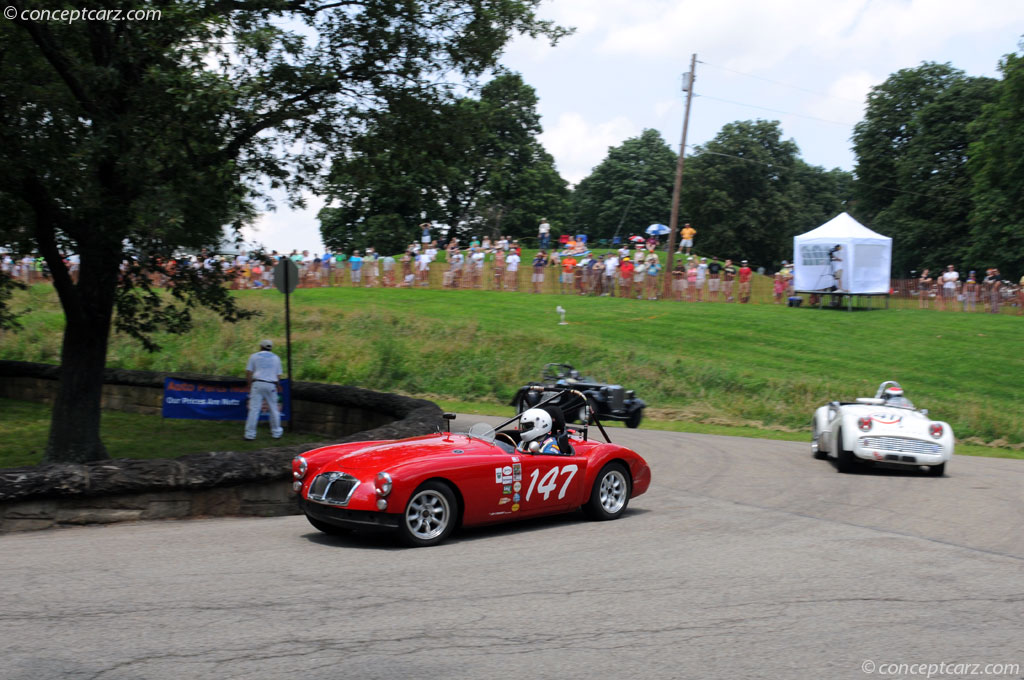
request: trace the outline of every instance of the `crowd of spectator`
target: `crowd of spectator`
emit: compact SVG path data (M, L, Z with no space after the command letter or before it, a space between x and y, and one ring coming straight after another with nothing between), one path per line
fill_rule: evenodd
M984 311L991 313L999 313L1003 304L1016 304L1018 314L1024 314L1024 275L1015 287L1004 280L998 268L987 268L984 277L979 277L976 270L970 270L965 277L961 277L954 264L949 264L939 275L933 275L930 269L923 269L912 292L918 299L919 308L926 309L932 307L939 310L972 312L977 311L979 304Z
M585 235L562 235L555 250L542 247L550 238L550 227L539 231L541 250L527 253L528 263L523 263L523 247L509 236L474 238L464 247L454 237L441 249L425 223L420 240L410 244L400 256L382 255L372 247L347 253L273 252L250 256L245 250L229 256L204 251L177 259L171 266L223 271L234 289L273 288L273 268L286 257L297 265L300 287L352 286L369 287L439 287L451 289L482 289L634 298L654 300L662 299L667 276L670 281L668 298L682 302L751 302L755 280L759 282L759 299L782 305L793 298L793 267L784 261L778 271L756 279L748 261L691 254L694 229L675 254L672 270L667 272L667 253L656 238L635 236L603 253L590 248ZM927 269L910 282L894 282L895 296L917 297L919 308L997 312L1007 303L1016 306L1018 314L1024 314L1024 276L1017 286L1004 281L998 269L991 268L980 278L974 270L962 278L952 264L936 276ZM5 253L0 259L3 272L27 283L48 280L49 272L43 257ZM73 279L77 279L79 258L70 254L64 261ZM159 275L154 277L156 285L164 283Z

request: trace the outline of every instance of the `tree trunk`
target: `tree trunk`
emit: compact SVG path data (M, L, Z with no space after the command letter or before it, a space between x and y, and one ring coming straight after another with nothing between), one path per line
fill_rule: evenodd
M54 277L65 311L66 323L61 354L61 373L53 408L49 437L43 463L78 463L109 458L100 436L101 402L105 364L114 306L119 263L108 255L100 255L94 259L83 253L78 285L73 285Z

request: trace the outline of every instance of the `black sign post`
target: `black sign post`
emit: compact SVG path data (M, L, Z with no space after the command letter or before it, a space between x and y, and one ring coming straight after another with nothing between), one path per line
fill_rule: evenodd
M290 385L292 381L292 366L290 332L290 294L297 288L298 278L298 268L293 261L285 256L274 269L274 283L276 288L285 295L286 346L287 366L287 373ZM288 431L292 432L294 416L291 402L287 406L289 413L293 415L288 421Z

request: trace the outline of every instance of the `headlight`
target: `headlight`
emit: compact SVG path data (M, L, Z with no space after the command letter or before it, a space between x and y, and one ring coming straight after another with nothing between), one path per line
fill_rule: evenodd
M943 426L939 423L932 423L929 427L929 432L933 438L937 439L942 437L943 433Z
M866 432L871 430L872 426L872 419L869 417L860 417L857 422L858 428L862 431Z
M375 481L375 488L377 495L383 498L389 495L392 489L392 478L388 472L381 472L377 474Z
M300 455L295 457L292 462L293 472L293 476L295 480L302 480L305 476L308 469L308 463L304 457Z

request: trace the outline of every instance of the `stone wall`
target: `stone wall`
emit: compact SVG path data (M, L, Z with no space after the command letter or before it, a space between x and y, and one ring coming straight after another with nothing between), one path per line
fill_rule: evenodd
M433 432L442 424L440 408L428 401L344 386L299 382L293 385L293 408L297 430L323 432L330 440L308 445L271 448L256 452L214 452L188 455L175 459L142 460L116 459L84 464L51 464L0 470L0 532L37 529L55 526L137 520L232 515L273 516L298 513L291 489L291 461L294 456L320 446L351 441L397 439ZM108 369L104 378L103 408L159 415L165 377L227 381L233 378L182 373L169 374ZM52 401L60 367L22 362L0 361L0 396L45 403Z

